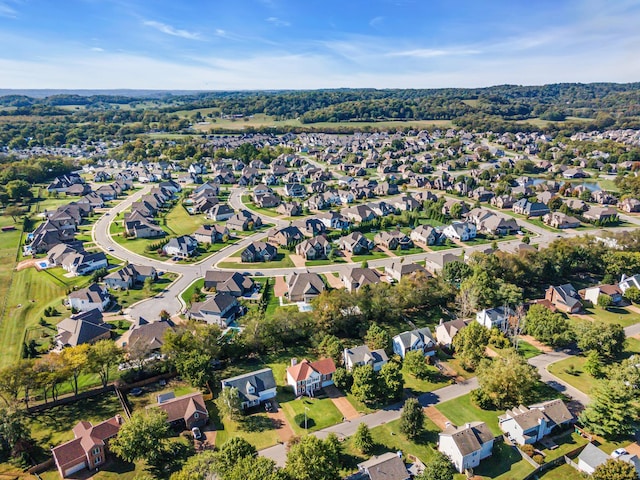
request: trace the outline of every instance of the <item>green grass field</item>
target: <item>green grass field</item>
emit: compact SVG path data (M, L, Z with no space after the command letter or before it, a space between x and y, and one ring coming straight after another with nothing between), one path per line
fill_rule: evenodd
M476 406L471 401L470 394L468 394L439 404L435 407L454 424L458 426L463 425L468 422L481 421L485 422L496 436L502 433L498 426L498 415L505 412L494 410L483 410Z
M611 307L608 309L604 309L595 305L594 307L585 309L585 313L591 317L594 321L597 320L607 323L617 323L625 327L635 324L640 322L640 315L636 314L625 308L619 307Z
M403 369L402 373L404 381L404 389L410 389L416 395L418 395L438 389L451 384L451 380L441 375L437 368L430 365L428 367L430 375L428 379L422 380L417 378Z
M166 216L166 229L176 236L193 234L199 227L206 223L212 223L206 221L206 217L201 214L192 215L188 213L184 206L179 203L177 203Z
M279 249L275 260L268 262L258 262L254 263L238 262L219 262L218 267L238 270L247 269L259 269L282 268L289 268L295 266L290 257L290 254L287 250ZM241 252L237 252L230 256L235 258L239 257Z
M322 399L302 397L288 402L282 403L280 405L284 412L286 417L295 433L299 435L303 435L307 432L316 431L339 423L342 419L342 415L329 398L322 398ZM305 430L303 421L299 423L295 420L304 416L306 406L307 410L307 430Z
M568 464L564 464L558 467L547 471L540 476L540 480L578 480L583 478L578 471Z
M474 474L484 479L503 480L514 480L523 478L534 470L533 466L523 459L515 448L496 440L491 457L480 462L480 465L474 469Z

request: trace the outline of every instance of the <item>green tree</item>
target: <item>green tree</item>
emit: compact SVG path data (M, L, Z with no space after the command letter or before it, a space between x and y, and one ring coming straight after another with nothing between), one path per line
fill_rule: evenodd
M414 478L417 480L453 480L455 471L451 462L447 456L441 453L436 451L434 457L426 464L423 472Z
M368 426L362 421L358 426L353 438L354 445L362 454L368 455L372 452L374 445L374 441Z
M133 462L142 458L154 466L163 460L163 455L166 451L166 444L169 431L166 412L158 409L134 412L130 419L121 426L117 436L110 443L110 450L125 461Z
M467 370L474 370L479 366L480 362L485 356L485 350L490 338L490 331L478 322L473 321L466 327L458 332L453 341L454 348L457 356L460 360L462 366Z
M319 356L333 359L336 363L340 364L343 354L344 346L339 338L333 335L325 335L318 346L317 349Z
M624 297L626 298L630 301L634 303L640 303L640 290L636 287L630 287L625 290Z
M612 306L613 302L610 296L605 294L599 294L597 299L597 303L599 307L606 309L607 309Z
M19 409L8 408L6 409L0 409L0 460L6 461L10 457L16 457L21 453L28 450L31 445L30 429L27 425L24 411Z
M400 367L396 362L389 362L383 365L378 375L378 392L386 397L386 399L390 401L401 399L404 386L404 381Z
M246 457L250 457L252 458L257 456L257 452L256 448L244 439L240 437L233 437L223 444L218 455L218 460L219 468L224 472L231 470L236 463L241 459Z
M447 263L443 266L442 271L442 275L445 280L450 283L457 286L464 280L470 276L471 276L473 272L471 267L465 263L460 261L455 261Z
M25 370L31 368L32 362L21 360L17 362L0 369L0 395L8 407L16 403L20 390L24 388Z
M584 365L584 370L590 375L595 378L600 378L603 373L603 363L597 351L591 351L588 355L587 360Z
M340 465L339 458L336 458L334 449L326 442L314 436L310 435L301 438L299 441L291 446L287 455L285 470L291 477L297 480L334 480L340 477L339 474Z
M616 323L610 324L600 321L588 322L578 325L577 332L577 346L584 352L596 351L604 360L612 360L620 356L624 350L626 342L626 336L621 325Z
M234 387L230 387L226 388L223 388L215 402L219 412L222 417L227 417L234 420L239 418L242 412L241 403L238 389Z
M616 380L604 380L599 383L593 391L590 402L580 416L580 421L588 431L609 439L633 434L637 411L634 404L635 396L631 389L624 384Z
M409 439L413 439L420 435L424 424L424 412L422 407L416 398L408 398L405 402L400 419L400 432L407 436Z
M12 180L7 183L5 187L6 192L10 200L16 201L19 200L27 200L33 197L31 190L31 184L23 180Z
M565 318L562 314L553 312L542 305L533 304L529 309L525 318L525 328L526 332L538 340L546 344L556 347L565 346L573 341L574 335L569 322Z
M597 467L591 477L594 480L637 480L638 474L633 464L620 460L610 458L605 462Z
M123 353L121 348L116 345L112 340L101 340L90 346L87 355L87 371L98 374L104 388L108 385L111 368L121 361Z
M346 370L346 369L342 367L338 367L334 373L333 378L334 383L336 387L344 391L350 391L353 383L353 378L350 372Z
M462 215L463 208L461 203L457 202L452 205L450 209L450 214L451 218L456 219L460 219Z
M422 351L418 350L414 350L406 353L403 362L403 369L412 375L419 379L426 379L429 375L429 370L426 361L425 357Z
M388 333L385 329L374 323L372 323L367 332L365 336L365 344L372 350L376 350L381 349L388 350L390 343L390 337Z
M226 472L222 480L289 480L285 472L277 467L274 461L265 457L257 456L259 457L244 457L238 460L231 470Z
M490 400L495 407L500 409L509 408L522 404L528 404L535 396L535 390L539 382L540 376L536 369L527 363L525 359L513 350L509 350L503 356L497 357L490 361L486 360L481 362L478 372L478 379L479 387L484 397Z
M356 399L366 404L374 404L378 396L378 383L377 378L372 366L367 364L368 365L358 366L352 370L353 383L351 388L351 392Z

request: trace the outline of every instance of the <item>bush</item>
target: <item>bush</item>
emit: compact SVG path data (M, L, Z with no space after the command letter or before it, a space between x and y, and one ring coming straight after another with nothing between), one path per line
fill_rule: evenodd
M544 462L544 456L540 454L536 454L532 456L532 458L537 464L542 465Z
M491 400L482 389L476 389L472 390L470 396L471 400L475 405L484 410L492 409L494 406Z
M520 446L520 450L530 457L532 457L533 456L535 452L535 448L531 445L530 444L527 444Z
M315 424L314 420L307 413L306 417L304 413L300 413L295 416L294 419L295 424L299 426L301 428L305 428L305 418L306 420L306 428L311 428L316 425Z

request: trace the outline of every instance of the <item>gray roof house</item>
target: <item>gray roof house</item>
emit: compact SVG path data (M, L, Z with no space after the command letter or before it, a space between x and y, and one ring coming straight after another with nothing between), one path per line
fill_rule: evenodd
M315 273L300 273L294 272L287 280L288 289L287 296L291 302L308 302L322 293L326 287L321 277Z
M172 257L185 258L193 256L196 252L198 245L197 240L191 236L183 235L175 238L171 238L168 243L163 246L163 252L167 255Z
M376 270L368 268L354 267L348 272L342 274L341 279L346 288L350 292L357 291L362 287L366 285L371 285L379 283L381 280L381 274Z
M107 288L94 283L88 287L69 293L68 298L68 305L73 309L77 311L86 312L95 309L97 309L102 312L107 307L110 302L110 297L108 293Z
M221 381L222 388L237 388L243 409L254 407L259 405L263 402L276 396L276 383L271 368L264 369L225 379Z
M478 466L483 459L491 456L494 442L494 436L485 422L473 422L468 423L461 427L450 425L444 431L439 434L438 450L442 453L449 457L457 471L461 473Z
M240 297L250 293L254 290L256 286L251 277L237 272L215 271L211 270L206 272L204 280L204 288L208 290L214 290L218 292L225 292L230 294L235 297Z
M368 346L364 345L355 347L344 349L343 354L343 359L345 367L349 371L358 366L371 365L375 371L379 371L388 361L388 357L384 349L382 349L371 351Z
M388 452L378 456L374 456L368 460L357 465L359 472L364 479L375 480L409 480L411 476L403 460L397 453Z
M275 259L277 255L277 248L269 243L261 241L255 241L247 246L242 252L241 257L242 262L254 263L255 262L267 262Z
M499 425L502 431L506 433L510 439L516 442L520 445L536 443L546 436L550 434L555 427L573 422L574 418L564 403L561 399L555 399L526 407L522 405L506 411L507 412L499 417Z
M227 327L234 322L237 317L242 315L242 308L235 297L229 293L225 292L220 292L207 298L204 302L199 302L193 303L187 313L187 318L206 322L209 324L215 324L223 328Z
M407 352L418 350L427 356L431 356L435 355L436 343L430 329L427 327L403 332L393 337L392 342L394 353L398 354L401 358L404 358Z
M61 349L67 346L76 346L82 344L95 342L102 339L109 339L111 335L111 330L109 325L104 323L101 311L97 309L87 311L77 314L65 319L58 323L57 328L58 332L55 338L57 349Z

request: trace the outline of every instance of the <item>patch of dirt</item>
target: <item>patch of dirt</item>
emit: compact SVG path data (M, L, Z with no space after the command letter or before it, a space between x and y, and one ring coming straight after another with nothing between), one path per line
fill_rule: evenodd
M38 261L43 261L40 259L28 259L20 262L16 267L16 271L18 271L36 266L36 265Z

